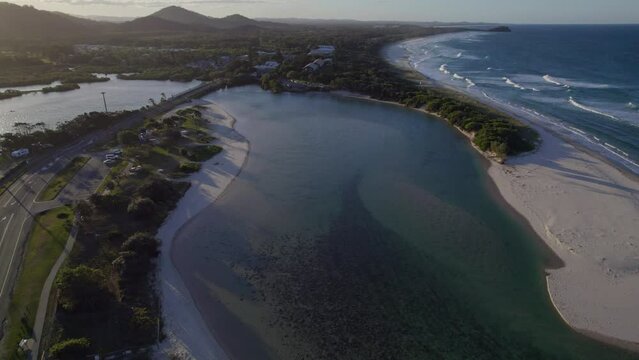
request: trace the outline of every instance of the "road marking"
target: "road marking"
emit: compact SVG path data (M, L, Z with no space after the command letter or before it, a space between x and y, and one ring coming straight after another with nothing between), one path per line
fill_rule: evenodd
M4 279L3 284L0 290L0 299L4 293L7 280L11 271L11 267L14 260L17 249L20 242L20 238L23 230L24 225L28 219L28 216L23 222L15 245L14 248L6 274Z
M1 239L0 237L0 247L1 247L4 241L4 238L11 222L15 214L16 213L12 213L8 222L3 232L2 237ZM6 215L2 220L4 221L6 219Z
M32 177L36 175L35 172L21 182L22 178L19 179L10 186L8 190L14 194L20 191L24 186ZM9 197L3 207L7 207L13 198L9 193ZM11 187L15 186L19 181L20 185L17 189L11 190Z

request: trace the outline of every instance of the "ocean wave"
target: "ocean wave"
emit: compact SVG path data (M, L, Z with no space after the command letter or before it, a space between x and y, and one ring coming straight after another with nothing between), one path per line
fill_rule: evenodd
M608 84L605 84L589 82L559 78L553 77L549 75L544 75L542 78L547 82L555 85L570 89L571 88L599 89L607 89L615 87Z
M503 80L508 84L518 89L522 90L526 90L527 89L523 86L517 83L506 77L502 77L502 81Z
M458 59L462 57L463 53L464 52L460 52L454 57Z
M468 85L467 88L473 87L477 85L471 80L472 79L466 78L465 81L466 81Z
M466 78L462 76L461 76L456 73L454 74L453 75L453 79L459 80L463 80Z
M443 64L439 67L439 71L445 74L450 74L450 72L447 67L449 65L445 64Z
M559 86L564 86L564 84L560 82L556 79L549 75L545 75L542 77L546 82Z
M619 120L618 118L614 116L601 111L591 107L581 104L575 100L574 100L573 96L569 98L569 103L575 107L576 107L582 110L596 114L615 120Z
M626 108L627 107L631 109L636 110L638 109L637 104L636 106L633 102L629 102L626 104Z

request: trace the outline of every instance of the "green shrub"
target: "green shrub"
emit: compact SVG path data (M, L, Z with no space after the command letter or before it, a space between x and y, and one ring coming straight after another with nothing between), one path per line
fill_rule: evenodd
M199 171L202 165L196 162L183 162L185 163L181 163L179 168L181 172L188 173L193 173Z
M132 130L123 130L118 133L117 137L120 144L125 145L131 145L135 144L139 142L138 135Z
M86 338L76 338L72 339L68 339L58 343L54 344L49 350L49 354L51 359L58 360L74 360L83 359L87 357L90 353L90 341Z

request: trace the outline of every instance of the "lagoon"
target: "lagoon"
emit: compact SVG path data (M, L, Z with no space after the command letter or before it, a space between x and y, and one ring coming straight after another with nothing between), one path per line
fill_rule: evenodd
M50 128L54 128L57 123L72 119L76 116L90 111L105 111L101 92L106 92L108 111L133 110L150 104L149 99L160 100L162 92L168 97L181 93L200 84L199 81L184 82L133 80L120 80L114 75L108 75L111 80L107 82L89 83L80 84L80 89L66 92L38 93L26 94L20 97L0 100L0 133L11 132L15 122L37 123L42 121ZM41 88L49 85L44 85L40 87L29 86L29 90L36 88Z
M512 359L516 358L609 359L631 358L632 354L601 344L571 330L556 313L546 293L544 267L559 264L527 227L495 195L485 173L485 162L462 137L442 121L409 109L326 94L271 94L254 87L242 87L214 93L206 97L239 119L235 128L251 142L251 152L242 172L219 199L184 227L174 242L173 259L211 330L232 358L284 358L369 359L373 358Z

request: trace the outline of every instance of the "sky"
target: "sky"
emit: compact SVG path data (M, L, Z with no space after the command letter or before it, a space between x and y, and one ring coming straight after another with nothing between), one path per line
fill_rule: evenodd
M601 23L639 23L639 0L13 0L12 2L23 5L32 5L38 9L60 11L72 14L132 17L145 16L166 6L173 5L181 6L210 16L219 17L237 13L250 17L265 17L280 18L289 17L323 19L391 20L414 21L440 21L451 22L455 21L546 24L555 23L584 23L588 24Z

